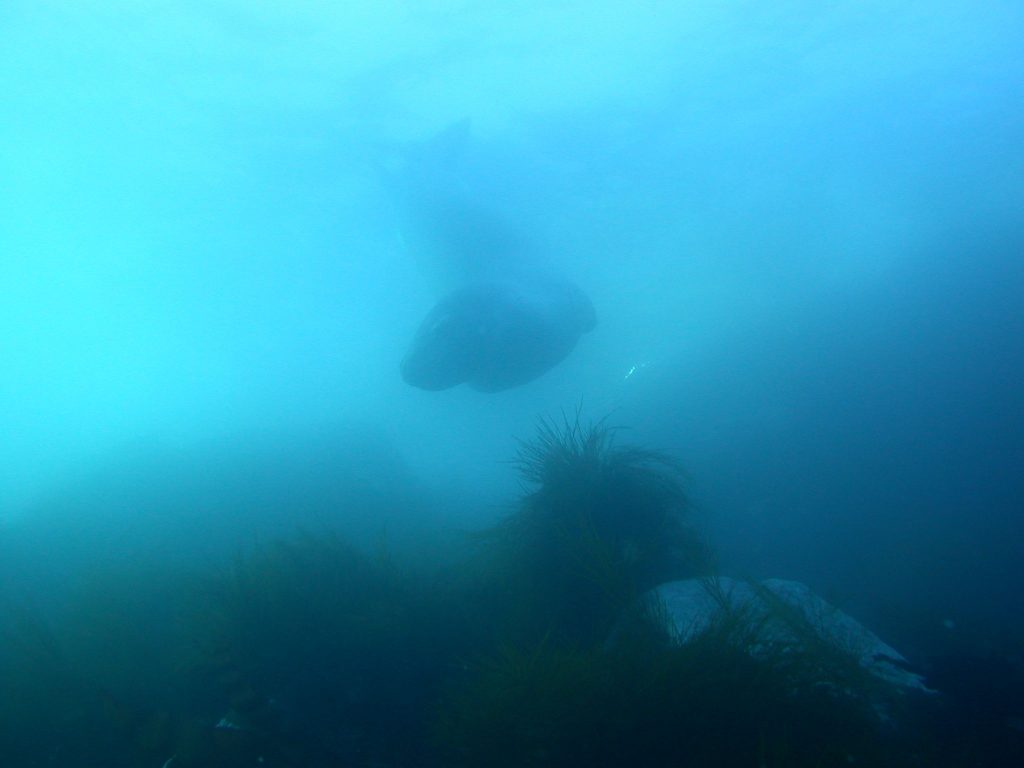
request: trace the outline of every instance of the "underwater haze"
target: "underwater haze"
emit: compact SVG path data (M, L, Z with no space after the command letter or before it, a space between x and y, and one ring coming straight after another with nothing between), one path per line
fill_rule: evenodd
M800 580L859 618L914 659L961 643L1008 655L1024 629L1024 155L1024 6L1012 0L685 2L418 0L319 2L4 0L0 15L0 600L52 602L96 563L219 560L280 534L334 528L368 548L414 549L427 562L463 531L493 523L522 491L510 462L544 417L621 425L620 440L669 453L686 469L688 493L724 573ZM525 270L571 281L593 306L596 324L572 326L554 358L497 392L461 384L433 392L403 381L403 360L430 309L466 282L515 280ZM493 353L514 367L516 350Z

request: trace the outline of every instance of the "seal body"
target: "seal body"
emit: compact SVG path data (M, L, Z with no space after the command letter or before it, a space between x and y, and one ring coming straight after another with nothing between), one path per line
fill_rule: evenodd
M427 390L442 390L464 383L479 391L495 392L524 384L538 377L565 359L576 345L581 336L594 328L597 316L589 299L575 284L565 280L536 278L523 280L500 280L471 283L456 290L441 299L423 320L401 365L402 378L410 385Z

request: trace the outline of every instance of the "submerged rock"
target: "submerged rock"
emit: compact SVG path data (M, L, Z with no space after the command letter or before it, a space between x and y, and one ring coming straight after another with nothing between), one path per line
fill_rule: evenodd
M721 577L713 579L691 579L664 583L649 593L664 605L667 628L676 643L683 644L695 638L727 614L742 614L748 622L758 627L757 640L750 646L752 653L783 643L806 650L809 643L823 641L830 648L849 655L866 671L896 688L931 693L922 676L913 671L904 657L858 621L821 598L800 582L781 579L769 579L759 583Z

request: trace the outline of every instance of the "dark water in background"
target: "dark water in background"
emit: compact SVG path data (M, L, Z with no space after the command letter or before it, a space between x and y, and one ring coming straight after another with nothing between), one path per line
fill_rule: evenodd
M625 439L679 456L726 572L801 579L915 655L961 643L1005 653L1024 635L1019 605L1024 582L1024 346L1024 11L1017 2L671 3L320 3L68 3L7 1L0 16L0 590L51 597L86 563L115 557L209 558L296 527L337 526L369 545L385 533L398 547L491 520L519 491L507 461L540 417L575 411L628 427ZM439 272L398 235L400 216L381 173L382 158L469 116L473 139L454 182L545 245L553 262L591 294L600 322L564 364L528 386L501 393L419 392L402 384L397 369L407 341L438 293Z

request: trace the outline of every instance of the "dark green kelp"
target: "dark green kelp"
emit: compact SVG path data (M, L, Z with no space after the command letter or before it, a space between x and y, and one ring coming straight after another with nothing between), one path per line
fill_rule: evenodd
M80 577L63 604L44 611L5 609L0 615L0 748L9 765L315 768L476 768L480 766L621 768L956 765L970 754L943 755L927 707L908 718L909 705L861 666L856 655L823 639L809 618L770 592L751 584L760 607L732 601L707 577L708 593L721 610L687 637L673 631L667 605L651 597L657 584L712 573L711 551L695 530L678 465L659 453L616 444L613 430L601 424L585 427L577 421L542 424L535 438L522 444L516 464L528 488L516 506L493 526L467 539L459 557L418 554L416 570L381 551L369 554L330 532L296 535L243 550L226 564L164 569L157 564L107 563Z
M211 585L208 601L197 619L196 668L222 696L224 727L262 734L292 765L411 764L424 755L424 717L456 646L466 634L449 602L438 600L440 591L427 589L423 580L405 576L386 558L366 556L334 536L306 536L278 543L238 558L232 567ZM397 728L404 736L392 738Z
M817 648L777 642L763 614L740 611L726 612L685 645L674 644L665 632L657 604L636 609L613 641L585 646L560 644L547 639L531 647L502 647L478 661L473 678L451 691L437 722L437 735L452 766L658 766L789 766L888 765L913 753L906 745L895 742L855 685L874 686L876 681L850 671L851 662Z
M615 430L602 423L585 426L577 419L541 423L533 440L522 442L515 464L525 484L532 487L512 512L485 535L488 561L493 565L492 577L501 585L497 593L511 612L507 631L532 642L546 635L582 642L600 640L638 596L661 581L704 573L710 566L710 552L692 526L680 468L670 457L654 451L615 444Z

